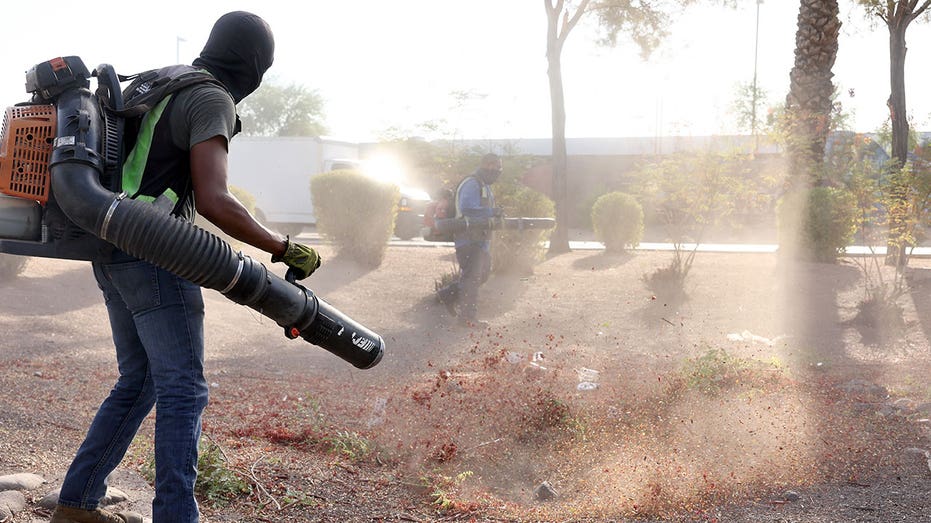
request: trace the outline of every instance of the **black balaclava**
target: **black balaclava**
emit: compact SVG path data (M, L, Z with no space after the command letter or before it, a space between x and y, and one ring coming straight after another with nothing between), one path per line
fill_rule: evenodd
M482 158L478 172L481 179L487 184L492 184L496 182L502 172L501 167L501 161L499 156L493 153L489 153Z
M217 20L199 57L194 60L191 65L205 69L215 76L228 90L237 104L259 87L264 74L273 63L274 53L274 40L270 27L262 18L254 14L242 11L236 11L225 14Z

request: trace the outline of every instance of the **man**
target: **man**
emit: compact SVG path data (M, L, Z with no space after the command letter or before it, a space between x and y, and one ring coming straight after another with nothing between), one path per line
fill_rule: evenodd
M458 315L460 324L469 327L486 327L488 323L477 319L477 301L479 288L488 278L491 267L490 246L493 232L489 229L474 229L465 231L456 232L453 237L460 273L458 281L438 290L439 299L453 315ZM492 218L500 214L495 205L491 185L496 182L502 171L502 162L498 155L490 153L483 156L479 168L461 181L456 191L457 217L478 218Z
M200 287L117 250L109 260L94 262L92 268L107 305L120 376L108 398L103 402L63 482L51 523L118 523L143 521L137 513L113 514L97 507L107 489L107 475L117 467L145 417L155 405L155 496L152 509L155 523L196 523L200 517L194 493L202 412L208 401L208 388L203 374L204 352L204 308ZM228 235L272 254L272 261L283 261L303 278L318 268L321 259L313 249L290 241L260 225L227 189L227 145L237 129L236 104L256 89L273 60L274 42L269 26L258 15L242 12L231 12L218 19L201 54L192 65L209 72L221 85L210 82L193 84L171 95L159 113L154 109L145 115L137 141L150 144L141 161L132 161L138 152L130 153L123 171L123 188L133 184L132 196L163 204L167 194L172 202L164 211L191 220L194 208ZM139 167L136 183L129 183L131 166Z

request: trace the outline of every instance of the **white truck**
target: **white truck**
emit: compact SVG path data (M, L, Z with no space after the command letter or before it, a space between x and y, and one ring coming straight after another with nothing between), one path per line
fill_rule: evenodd
M293 237L316 223L311 196L310 179L313 175L340 169L360 169L374 175L377 170L360 158L360 144L320 137L253 137L239 136L230 141L229 160L229 183L251 193L256 199L256 217L268 227ZM401 194L394 234L403 240L408 240L420 234L423 223L423 213L431 197L424 191L399 184Z
M358 167L359 161L359 144L318 137L263 137L237 136L230 142L229 159L229 183L247 191L255 197L256 217L260 222L284 234L296 236L307 227L315 223L310 186L311 175L338 169Z

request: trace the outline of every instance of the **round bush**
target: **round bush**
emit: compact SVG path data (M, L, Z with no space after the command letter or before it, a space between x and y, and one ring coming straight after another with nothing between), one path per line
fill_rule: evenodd
M317 220L316 229L336 245L339 254L369 267L378 267L383 260L389 240L393 233L400 195L398 185L380 182L353 170L338 170L312 176L310 183L313 207Z
M821 262L834 262L852 241L856 232L857 204L855 197L848 191L833 187L816 187L807 191L789 195L780 201L778 210L779 224L780 250L784 249L790 253L795 252L795 258Z
M495 272L508 272L522 274L532 274L533 266L543 258L545 253L544 243L549 237L552 231L547 229L517 231L511 230L498 230L494 232L492 250L492 267ZM553 217L555 212L554 203L546 195L516 183L500 183L494 188L496 205L504 210L507 217Z
M636 247L642 238L644 217L642 206L633 196L620 192L612 192L601 196L594 203L591 214L593 228L596 236L605 246L606 251L613 252L622 252L629 247Z

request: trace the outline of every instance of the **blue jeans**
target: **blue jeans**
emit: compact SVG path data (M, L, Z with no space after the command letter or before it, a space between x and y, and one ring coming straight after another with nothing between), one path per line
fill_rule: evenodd
M99 409L81 446L65 477L58 502L66 506L88 509L96 508L107 487L107 476L121 461L145 417L156 405L155 430L155 457L156 471L153 516L155 523L182 523L197 522L199 513L194 491L202 412L208 402L208 387L203 374L204 350L203 324L204 306L200 287L143 261L118 253L112 262L93 264L94 274L105 299L115 346L119 373L117 382Z

